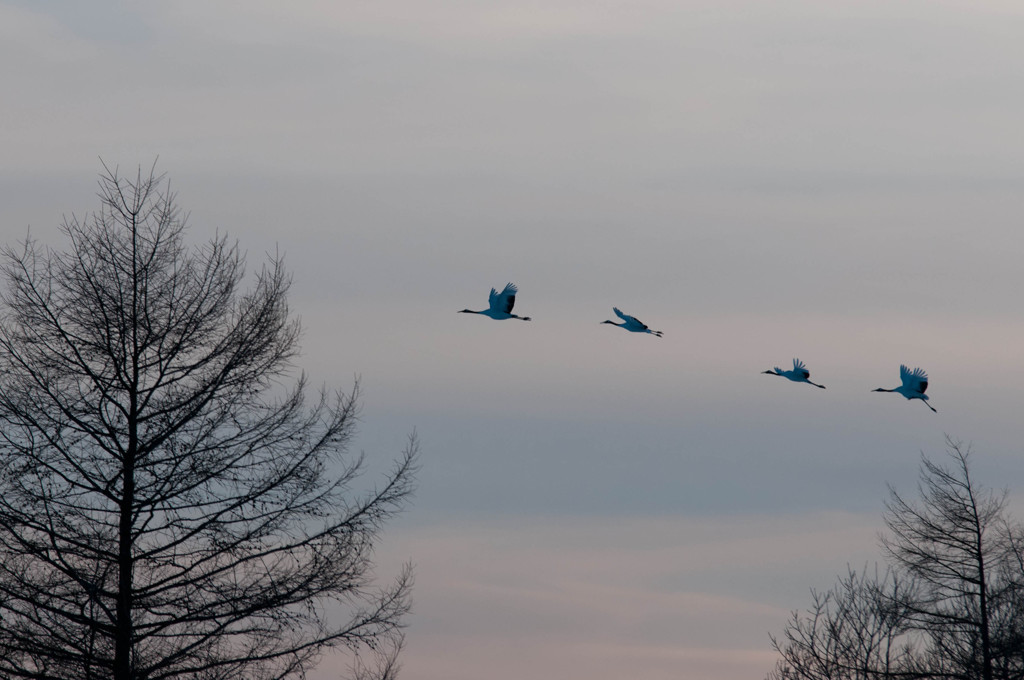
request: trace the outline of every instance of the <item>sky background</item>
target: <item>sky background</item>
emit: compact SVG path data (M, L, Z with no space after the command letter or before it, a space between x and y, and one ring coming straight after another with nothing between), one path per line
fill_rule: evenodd
M1013 1L924 1L436 0L90 2L0 1L0 202L5 242L33 237L62 248L61 216L95 211L100 159L129 173L158 159L189 218L195 243L226 231L248 252L252 268L278 248L294 274L292 304L304 327L301 366L315 382L345 389L360 375L364 404L357 448L370 456L370 478L386 469L415 428L423 445L419 489L410 510L387 528L378 553L382 580L411 560L417 575L402 676L410 680L615 679L737 680L763 677L775 663L769 636L840 573L875 562L888 483L912 495L922 452L941 459L945 435L973 444L978 480L1010 491L1024 518L1022 254L1024 250L1024 7ZM517 312L535 320L499 322L454 312L485 307L490 287L518 283ZM870 389L898 386L901 362L928 370L934 415L924 405ZM599 325L615 305L664 333L663 340ZM825 391L759 373L802 358ZM349 661L330 655L310 678L337 678Z

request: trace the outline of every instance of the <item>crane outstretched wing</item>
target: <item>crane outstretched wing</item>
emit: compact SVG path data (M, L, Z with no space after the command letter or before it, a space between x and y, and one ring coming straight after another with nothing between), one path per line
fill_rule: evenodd
M900 369L900 375L903 386L909 389L914 390L923 394L926 390L928 386L928 377L925 371L919 367L915 368L911 371L907 366L901 364Z
M514 284L510 282L504 288L500 294L492 287L489 298L489 303L491 311L495 311L510 314L514 306L517 288Z
M630 327L642 330L647 330L649 326L647 326L635 317L623 313L617 307L613 307L613 310L618 317L623 320L628 327Z
M793 368L794 372L806 379L810 377L810 372L806 369L806 365L802 361L797 358L793 358Z

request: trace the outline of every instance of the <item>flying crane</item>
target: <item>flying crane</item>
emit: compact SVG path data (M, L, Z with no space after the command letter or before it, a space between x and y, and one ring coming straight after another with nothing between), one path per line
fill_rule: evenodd
M879 392L894 392L903 395L907 400L917 399L921 400L928 408L937 413L937 410L928 403L929 396L925 395L928 385L928 377L925 371L920 368L916 368L912 371L905 365L901 364L900 369L901 386L893 389L878 388L872 391Z
M526 321L531 321L530 317L523 317L511 313L515 303L517 288L514 284L509 282L499 294L493 287L489 295L489 309L478 311L467 309L460 310L459 313L471 313L484 315L496 320L515 319Z
M620 324L610 320L604 320L601 324L608 324L619 327L631 332L652 334L658 337L662 337L662 332L652 330L646 325L634 317L622 313L617 307L613 307L614 313L625 322Z
M763 373L783 377L795 382L804 382L825 390L825 386L813 382L809 380L810 374L805 365L800 359L793 358L793 370L783 370L776 366L773 370L762 371Z

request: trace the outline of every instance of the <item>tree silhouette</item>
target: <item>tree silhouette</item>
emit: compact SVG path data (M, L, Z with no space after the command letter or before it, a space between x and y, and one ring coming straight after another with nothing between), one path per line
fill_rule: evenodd
M912 578L917 585L915 597L907 599L907 614L914 628L928 631L934 657L942 661L942 669L952 675L993 680L993 619L1000 602L1019 587L1021 574L1014 575L1004 570L1010 555L1007 551L1009 536L1003 532L1006 496L979 487L970 476L969 450L952 441L948 450L954 466L947 469L923 457L919 488L920 502L907 502L896 490L891 488L885 520L890 534L882 536L882 545L895 567Z
M915 657L912 638L909 634L906 612L897 605L906 598L907 585L891 571L869 573L866 569L859 573L852 570L827 592L812 591L812 604L804 613L794 612L781 639L772 636L772 645L783 657L769 676L769 680L870 680L876 678L914 677Z
M244 256L223 236L194 249L184 243L185 222L164 179L151 172L127 179L106 166L99 183L100 211L86 219L67 218L61 226L70 244L66 251L50 250L28 238L20 249L5 248L2 268L7 284L0 320L0 676L9 678L264 679L301 675L327 647L343 645L386 651L398 639L412 581L407 568L389 585L373 587L370 556L384 521L400 509L412 490L416 448L415 437L377 489L355 489L363 459L345 451L353 431L358 386L349 394L324 390L308 404L305 375L286 386L300 331L286 304L290 280L279 257L271 258L245 292Z
M922 456L918 501L909 501L891 486L884 519L889 531L880 538L890 566L882 576L852 573L824 595L812 592L813 604L805 613L794 613L781 639L772 637L773 644L783 657L768 676L769 680L902 680L925 679L958 680L1024 680L1024 530L1007 517L1007 495L979 486L970 473L971 451L958 442L947 439L950 464L947 468Z

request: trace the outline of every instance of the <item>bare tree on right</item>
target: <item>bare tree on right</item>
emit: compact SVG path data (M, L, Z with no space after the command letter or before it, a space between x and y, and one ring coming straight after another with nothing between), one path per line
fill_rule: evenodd
M772 641L782 656L768 680L881 680L1024 680L1024 529L1007 514L1007 494L982 486L972 477L970 448L948 438L948 462L945 466L923 456L917 499L909 499L891 487L884 518L888 530L880 541L889 565L882 576L852 573L824 595L813 593L813 604L807 611L794 613L782 636Z

